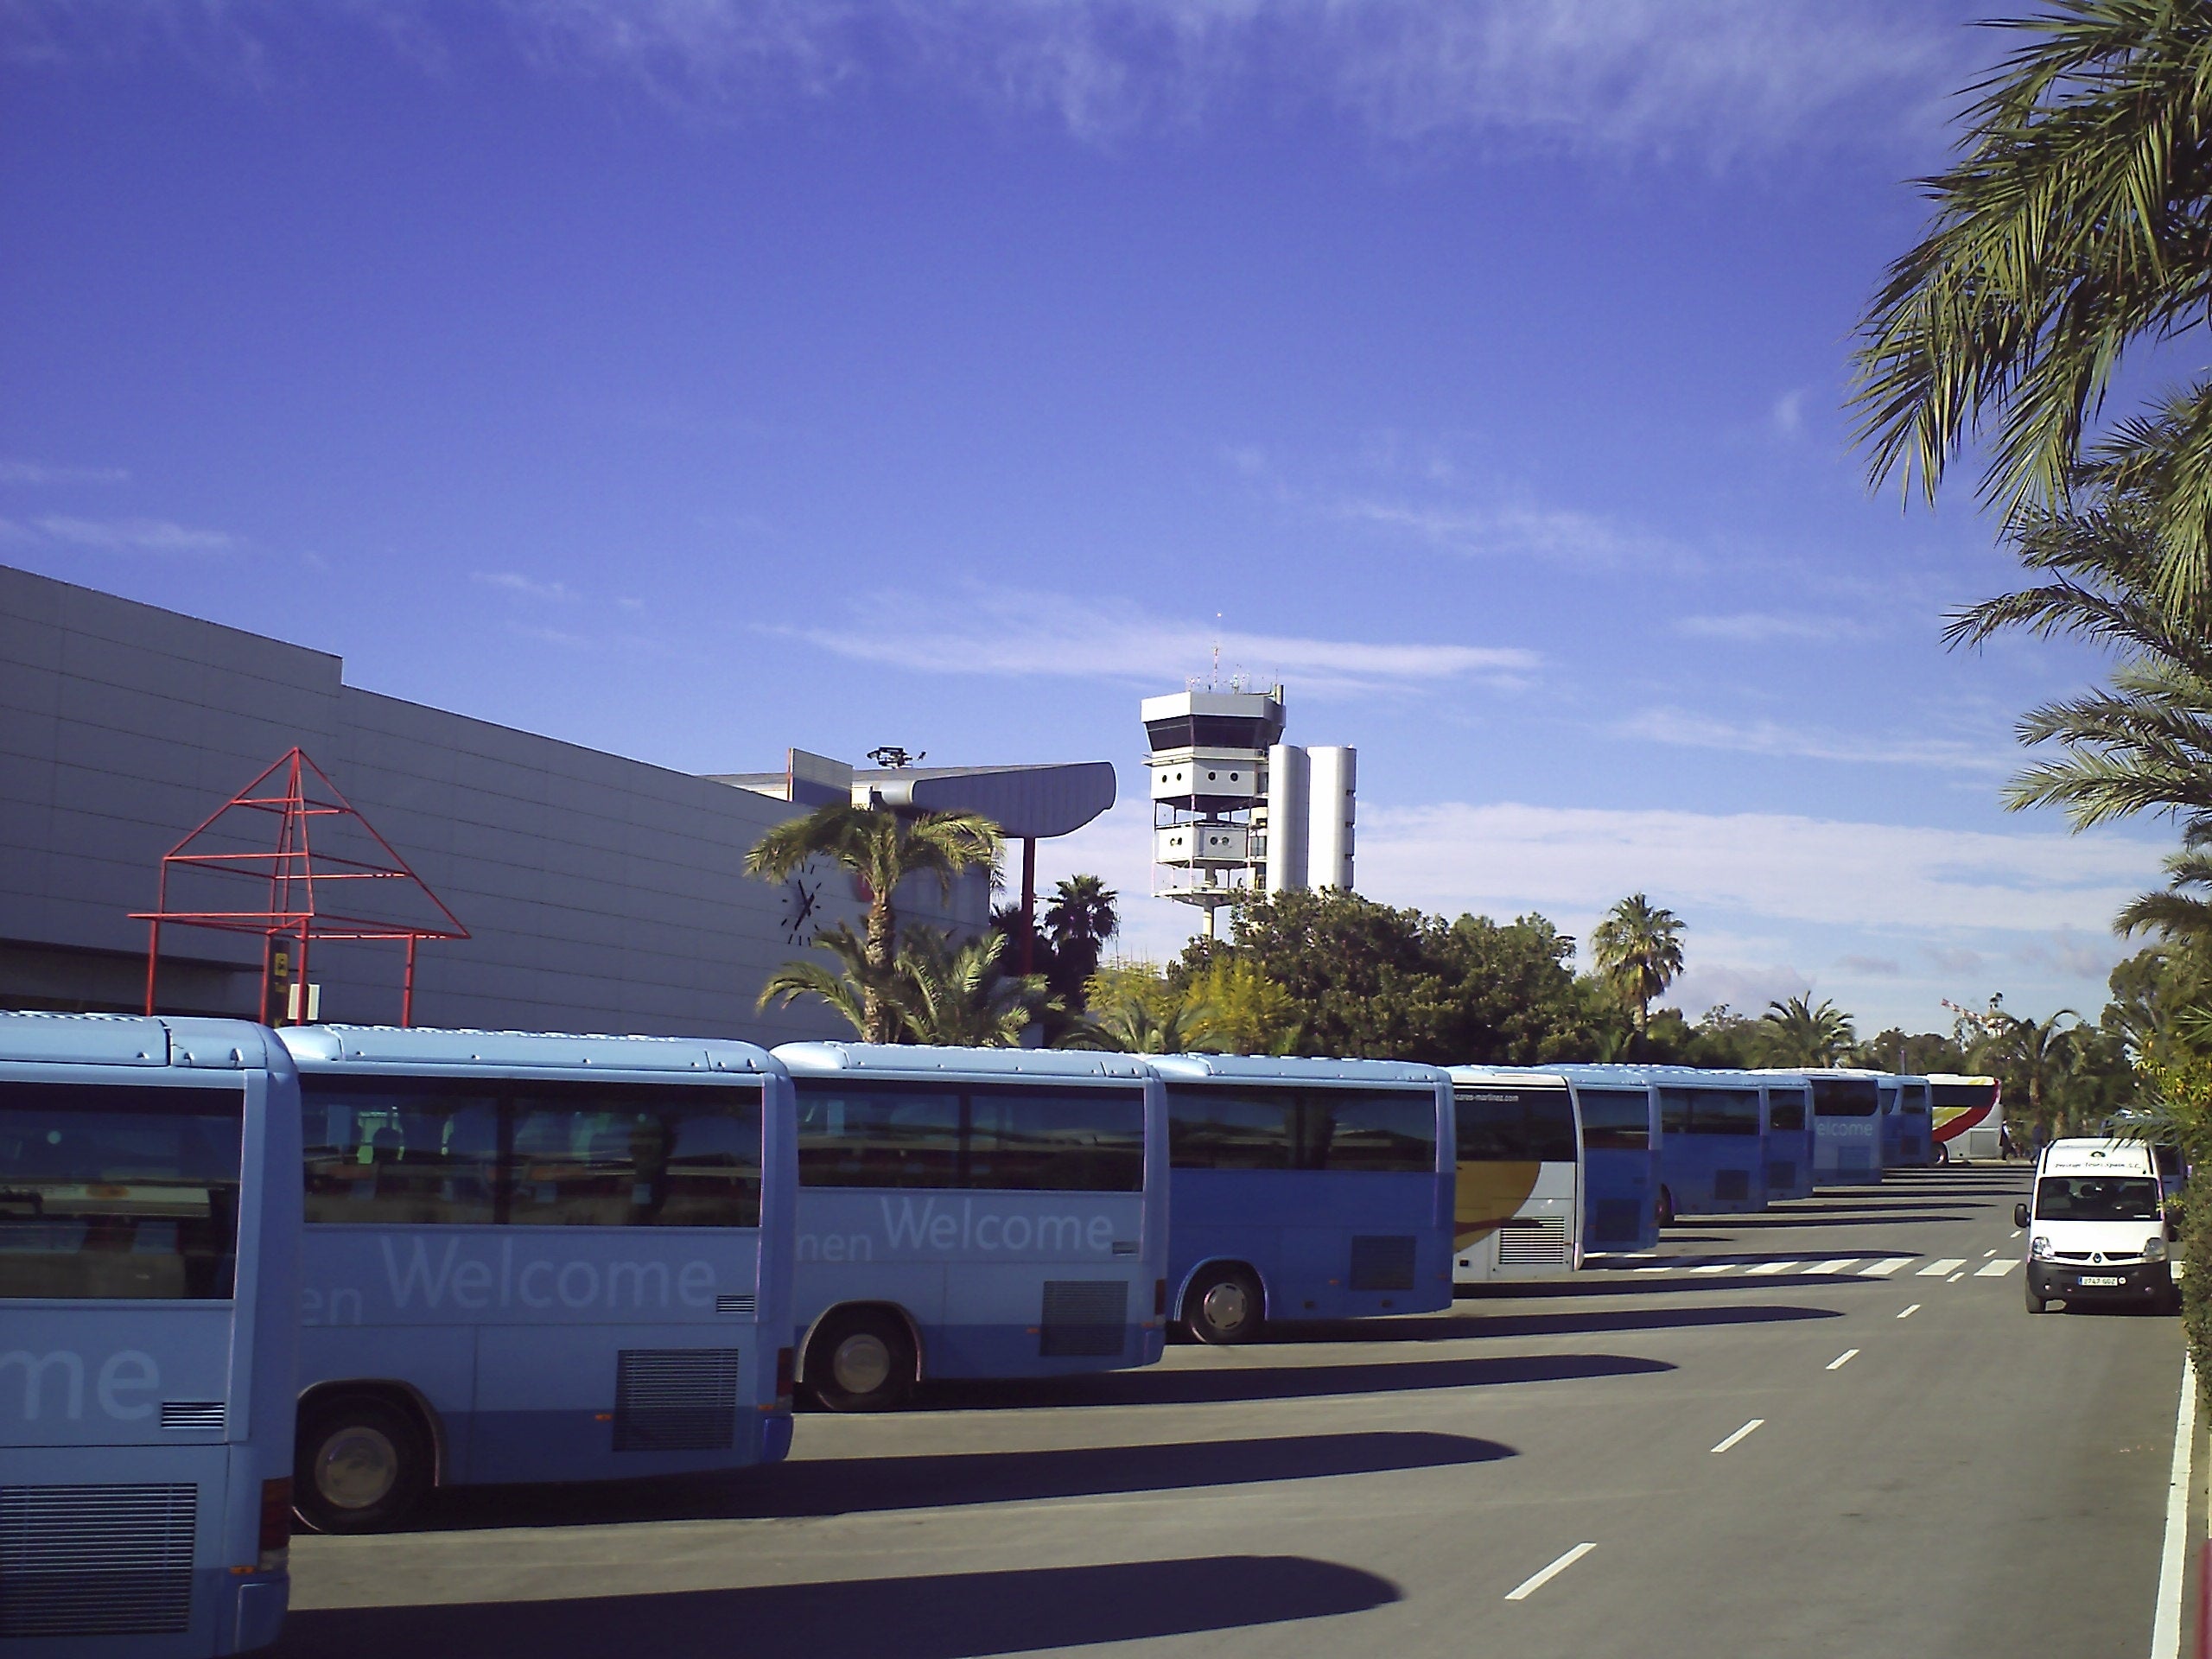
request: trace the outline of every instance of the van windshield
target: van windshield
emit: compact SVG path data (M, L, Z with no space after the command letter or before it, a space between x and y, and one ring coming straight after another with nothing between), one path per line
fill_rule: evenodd
M2101 1222L2155 1221L2160 1218L2159 1184L2151 1178L2089 1177L2045 1177L2037 1183L2035 1211L2037 1220Z

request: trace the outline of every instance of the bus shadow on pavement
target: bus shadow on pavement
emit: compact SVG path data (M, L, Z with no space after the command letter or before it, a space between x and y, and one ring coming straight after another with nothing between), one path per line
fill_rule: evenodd
M1016 1451L798 1459L726 1475L552 1486L461 1488L437 1494L423 1506L420 1530L612 1524L644 1521L804 1517L1175 1491L1479 1464L1517 1456L1515 1448L1486 1440L1440 1432L1375 1432Z
M1461 1306L1519 1300L1548 1300L1555 1298L1653 1296L1684 1294L1760 1291L1773 1294L1777 1282L1741 1274L1692 1276L1685 1270L1689 1264L1711 1258L1695 1256L1664 1264L1669 1271L1645 1276L1624 1269L1590 1269L1572 1281L1537 1281L1461 1288L1456 1294ZM1819 1288L1823 1294L1850 1286L1863 1287L1888 1281L1853 1274L1820 1275ZM1804 1280L1778 1281L1804 1294ZM1736 1259L1758 1262L1771 1258L1749 1255ZM1827 1257L1809 1255L1805 1260L1816 1262Z
M1970 1215L1913 1210L1862 1210L1846 1212L1747 1215L1730 1216L1726 1222L1731 1230L1851 1226L1869 1224L1897 1225L1971 1223L1979 1218ZM1662 1236L1669 1242L1677 1242L1677 1236L1669 1230Z
M1551 1313L1502 1313L1492 1314L1410 1316L1383 1319L1268 1325L1262 1343L1384 1342L1448 1341L1787 1322L1842 1317L1838 1311L1791 1306L1740 1305L1675 1308L1581 1309Z
M480 1659L491 1655L529 1655L531 1659L604 1659L605 1656L649 1654L655 1659L721 1659L736 1653L759 1659L954 1659L1267 1626L1363 1611L1402 1599L1400 1588L1383 1577L1334 1561L1294 1556L1224 1555L1175 1560L568 1599L294 1611L270 1659Z
M1558 1354L1306 1365L1224 1364L1219 1367L1159 1367L1071 1376L929 1384L918 1393L917 1403L925 1408L1018 1408L1217 1403L1478 1387L1654 1374L1677 1369L1668 1363L1639 1357L1605 1354Z

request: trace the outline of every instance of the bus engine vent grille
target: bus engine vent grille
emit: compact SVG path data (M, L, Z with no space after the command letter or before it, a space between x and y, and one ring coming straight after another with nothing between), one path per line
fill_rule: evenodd
M1124 1280L1103 1281L1048 1281L1044 1283L1039 1351L1041 1357L1114 1357L1122 1354L1126 1340L1128 1286Z
M188 1482L173 1484L0 1486L0 1639L181 1633L189 1629L196 1486Z
M1351 1241L1348 1287L1354 1291L1409 1291L1414 1288L1416 1268L1416 1238L1413 1236L1355 1236Z
M1513 1221L1500 1227L1498 1259L1501 1265L1557 1265L1567 1262L1569 1245L1566 1217L1535 1217Z
M734 1446L740 1371L740 1351L723 1350L630 1350L619 1352L617 1396L613 1427L613 1448L616 1452L728 1449Z
M1748 1201L1750 1191L1750 1175L1748 1171L1738 1169L1719 1169L1713 1173L1713 1196L1717 1201Z
M163 1402L160 1409L160 1426L165 1429L199 1430L220 1430L225 1427L226 1409L224 1402Z
M1777 1160L1770 1162L1768 1168L1770 1190L1783 1190L1794 1188L1797 1184L1797 1174L1794 1160Z
M718 1314L753 1315L757 1311L757 1298L754 1293L720 1294L715 1297L715 1310Z

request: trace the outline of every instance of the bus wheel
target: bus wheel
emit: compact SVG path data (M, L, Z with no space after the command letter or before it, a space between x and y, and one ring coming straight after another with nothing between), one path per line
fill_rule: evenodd
M1662 1227L1674 1225L1676 1219L1675 1207L1670 1191L1662 1185L1657 1200L1656 1212L1657 1224Z
M1184 1324L1197 1338L1210 1344L1228 1345L1251 1340L1257 1334L1263 1321L1262 1290L1249 1272L1237 1267L1205 1268L1193 1281L1184 1303Z
M358 1397L310 1406L301 1413L296 1444L294 1499L296 1516L316 1533L368 1533L389 1529L406 1516L432 1482L430 1452L418 1426L407 1413L381 1399Z
M827 1408L842 1413L893 1410L904 1403L914 1382L916 1365L912 1344L900 1321L890 1315L864 1309L832 1316L815 1334L807 1350L806 1381L816 1399Z

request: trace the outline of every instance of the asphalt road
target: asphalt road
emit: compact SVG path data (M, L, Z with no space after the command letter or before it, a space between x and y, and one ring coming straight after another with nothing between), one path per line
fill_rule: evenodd
M2027 1180L2021 1168L1912 1173L1751 1216L1675 1227L1656 1257L1459 1302L1452 1313L1298 1331L1240 1350L1173 1347L1161 1368L1077 1382L938 1389L920 1410L894 1417L802 1416L791 1462L732 1479L442 1494L416 1532L295 1542L294 1613L281 1654L303 1659L627 1656L936 1659L1055 1649L1210 1656L1740 1656L2035 1655L2039 1659L2150 1656L2181 1370L2177 1321L2134 1312L2026 1315L2010 1209Z

